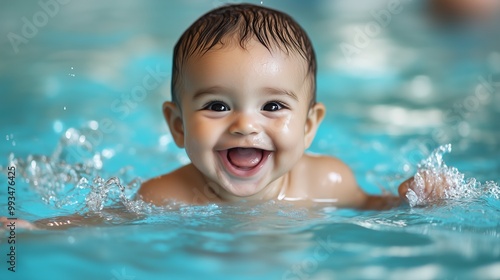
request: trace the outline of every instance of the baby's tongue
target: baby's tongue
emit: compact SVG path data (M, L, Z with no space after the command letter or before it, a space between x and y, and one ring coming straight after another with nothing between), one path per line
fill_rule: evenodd
M229 161L234 165L241 168L252 168L258 165L262 158L262 150L258 149L250 148L233 148L228 150L227 156Z

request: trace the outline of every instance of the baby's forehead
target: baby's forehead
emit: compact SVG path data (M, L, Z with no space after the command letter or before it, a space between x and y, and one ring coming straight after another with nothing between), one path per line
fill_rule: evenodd
M284 51L277 46L273 46L269 47L262 44L255 39L253 39L241 45L237 40L225 40L206 51L193 54L185 63L180 75L180 79L189 83L191 78L202 79L206 81L212 81L216 78L229 76L233 73L248 74L255 71L260 74L259 80L265 79L277 74L281 77L289 80L290 85L292 84L299 85L303 83L309 83L313 82L314 76L308 72L308 65L304 58L297 53ZM273 72L266 72L272 68Z
M314 99L314 75L308 71L307 62L299 53L287 52L275 46L269 48L255 39L251 40L242 45L238 41L232 40L224 40L207 51L194 54L186 61L179 74L179 93L195 91L195 87L211 87L226 84L226 81L236 81L240 78L231 78L233 74L240 75L235 77L247 76L258 73L253 81L257 84L262 83L263 88L286 88L298 95L304 94L305 97L312 100ZM274 68L274 71L268 72L268 68Z
M217 53L217 56L223 57L224 55L228 53L227 51L233 48L238 48L249 53L255 53L259 49L265 48L271 56L280 56L286 59L298 69L304 70L304 74L307 75L308 69L308 61L297 51L289 49L276 43L268 44L267 45L262 43L256 38L251 38L245 41L241 41L234 35L227 35L221 39L220 42L209 48L204 49L200 49L200 51L192 52L190 56L186 57L186 63L192 62L195 63L204 57L205 55L210 54Z

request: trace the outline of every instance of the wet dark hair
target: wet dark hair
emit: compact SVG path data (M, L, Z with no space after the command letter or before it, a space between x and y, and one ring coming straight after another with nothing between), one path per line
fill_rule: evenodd
M288 54L292 52L299 54L307 63L307 72L311 85L311 106L316 102L316 72L317 65L314 50L311 42L306 33L294 19L285 13L261 6L249 4L238 4L219 7L203 15L190 26L182 35L174 47L171 85L172 101L179 104L177 89L180 85L182 67L192 55L203 55L218 44L223 44L222 40L228 36L235 36L241 47L245 48L246 43L251 39L256 39L269 50L276 48Z

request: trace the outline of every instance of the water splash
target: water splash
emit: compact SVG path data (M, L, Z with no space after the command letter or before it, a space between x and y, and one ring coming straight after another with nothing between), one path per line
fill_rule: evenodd
M78 129L68 128L61 137L59 143L51 155L28 155L26 159L17 157L13 154L9 154L9 166L14 166L26 183L30 185L31 189L38 193L44 202L57 208L79 213L100 213L105 207L113 205L120 205L135 213L147 212L149 208L145 203L128 198L136 192L142 182L140 178L128 175L132 168L126 166L120 169L115 176L109 176L103 169L103 159L109 158L110 150L97 151L98 143L94 143L86 136L91 135L95 129L89 122L89 126ZM110 178L104 180L101 176ZM123 179L129 183L122 183Z
M448 167L443 160L443 154L451 152L451 144L439 146L430 156L419 163L417 172L414 176L414 180L411 184L411 188L407 192L406 196L411 207L428 205L438 203L444 200L469 200L484 197L492 197L495 199L500 199L500 190L499 185L492 181L488 181L484 183L479 182L474 178L468 178L455 167Z

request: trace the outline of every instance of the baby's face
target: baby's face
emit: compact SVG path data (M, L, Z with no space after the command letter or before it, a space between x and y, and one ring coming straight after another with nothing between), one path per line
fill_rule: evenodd
M305 62L300 58L277 51L271 52L258 42L251 41L244 50L237 44L229 44L212 50L200 57L192 58L186 64L182 74L183 79L180 88L180 97L182 125L182 140L177 142L184 146L192 162L202 173L210 186L218 188L216 192L226 200L244 197L264 197L271 192L277 191L284 174L291 170L311 142L319 121L310 120L310 85L307 79Z

